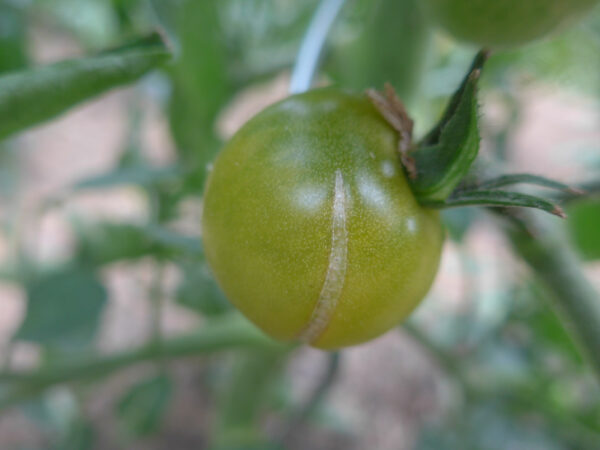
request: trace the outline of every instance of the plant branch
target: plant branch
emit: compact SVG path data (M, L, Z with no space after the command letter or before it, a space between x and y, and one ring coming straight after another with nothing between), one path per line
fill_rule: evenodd
M276 343L264 335L245 320L236 314L208 322L196 332L164 340L158 345L153 341L138 348L102 357L94 357L75 360L51 367L25 371L0 371L0 383L13 383L15 387L0 397L0 409L37 395L54 385L73 381L97 378L132 365L155 360L159 357L167 359L210 354L225 350L240 349L266 349L283 348L287 346Z
M155 270L154 276L149 288L148 296L151 304L151 338L156 346L162 346L163 339L162 324L161 324L164 307L164 299L163 286L165 267L163 263L158 260ZM161 351L158 351L156 362L158 368L164 370L165 368L163 356Z
M505 383L491 383L479 378L468 377L466 371L467 362L465 358L455 358L448 354L447 350L441 347L417 326L410 322L404 324L402 328L425 352L440 369L449 380L453 382L463 395L464 401L451 417L457 421L457 426L463 426L465 412L475 405L479 405L486 399L502 398L522 411L523 416L541 413L547 423L577 447L586 448L596 442L600 436L596 428L590 427L578 417L570 412L557 407L555 403L540 395L538 390L519 384L505 386Z
M341 355L338 351L330 354L328 359L326 368L321 379L318 382L309 398L293 415L281 433L277 441L282 444L289 441L300 427L315 411L318 406L322 403L336 379L339 371Z
M289 352L290 348L273 348L268 350L240 354L235 362L233 377L229 385L222 402L218 426L214 439L216 448L245 448L265 441L260 431L258 420L259 414L265 402L272 379L277 373Z
M508 233L517 254L521 256L544 286L565 327L600 378L600 295L585 277L581 270L579 260L565 238L545 222L533 216L527 216L522 225L511 228Z
M455 382L466 400L472 400L478 397L474 392L466 378L463 372L463 361L450 355L448 352L436 343L414 323L409 321L403 324L401 329L423 348L436 364L440 370L454 382Z

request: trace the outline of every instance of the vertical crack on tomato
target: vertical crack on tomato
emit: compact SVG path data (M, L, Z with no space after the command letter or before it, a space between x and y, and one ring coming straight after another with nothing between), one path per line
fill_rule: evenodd
M317 302L309 321L298 337L302 342L314 343L327 328L335 311L338 301L341 296L345 281L347 266L348 235L346 225L346 214L347 202L344 182L341 170L337 169L335 173L335 183L332 213L332 238L328 266L324 282Z

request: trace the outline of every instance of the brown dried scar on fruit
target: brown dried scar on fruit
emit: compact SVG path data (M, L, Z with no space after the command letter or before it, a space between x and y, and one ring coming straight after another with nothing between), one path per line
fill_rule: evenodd
M372 89L367 90L367 95L373 104L387 121L399 134L398 150L402 163L411 179L415 179L418 175L414 158L409 155L412 148L412 139L414 124L413 120L409 116L403 104L397 95L391 84L387 83L384 86L384 92L382 93Z

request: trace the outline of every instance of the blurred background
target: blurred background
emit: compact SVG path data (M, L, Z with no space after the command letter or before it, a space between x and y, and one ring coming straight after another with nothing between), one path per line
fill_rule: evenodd
M544 291L511 252L510 245L488 213L474 207L444 213L449 236L435 286L407 324L370 343L331 354L304 347L288 352L238 347L207 353L193 351L193 334L216 321L240 322L204 264L199 234L205 169L221 146L250 116L287 94L291 69L317 0L0 0L0 74L94 53L158 27L167 37L175 55L172 61L132 85L94 99L45 124L0 142L0 449L8 449L420 449L600 449L600 386L550 307ZM600 179L600 12L598 8L577 27L521 49L495 53L483 76L480 99L483 145L480 160L508 171L530 172L573 184ZM421 135L435 122L478 49L460 44L428 25L415 0L348 0L329 36L317 81L358 91L390 81L407 104ZM568 203L569 220L560 225L583 259L582 269L600 290L600 197ZM14 387L9 375L17 370L39 375L30 383ZM152 342L161 342L177 357L153 356Z

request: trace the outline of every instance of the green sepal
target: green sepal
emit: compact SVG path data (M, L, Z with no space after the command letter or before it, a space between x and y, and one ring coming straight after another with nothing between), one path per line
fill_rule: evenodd
M482 50L476 56L468 73L458 89L451 99L441 119L410 154L416 169L416 176L410 179L412 189L420 204L430 207L440 209L467 206L508 207L521 207L538 209L565 218L563 210L555 204L543 198L517 192L497 190L501 187L524 183L560 190L572 194L577 194L581 192L562 183L532 174L510 174L469 185L465 181L478 154L480 143L478 120L477 85L484 65L489 55L488 51Z
M480 141L478 122L477 85L483 66L489 55L488 51L482 50L477 54L469 71L458 90L451 99L447 108L439 122L425 137L410 156L414 158L417 172L416 178L411 181L413 191L421 203L442 202L449 197L458 185L463 181L478 153Z
M521 207L538 209L560 217L565 218L566 216L563 210L557 205L542 198L531 195L515 192L496 190L471 190L467 191L457 191L444 201L430 201L422 203L427 206L440 209L467 206L511 207Z
M517 184L529 184L556 190L562 191L569 194L579 195L585 192L578 188L541 176L524 173L522 174L511 174L499 176L485 181L478 182L476 188L486 190Z

